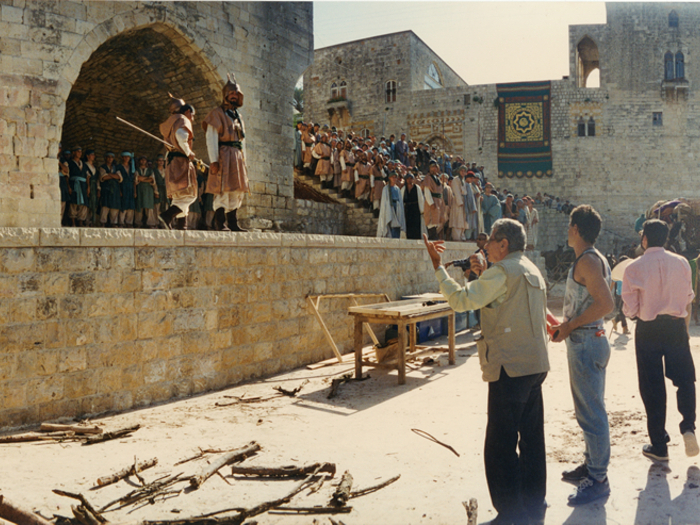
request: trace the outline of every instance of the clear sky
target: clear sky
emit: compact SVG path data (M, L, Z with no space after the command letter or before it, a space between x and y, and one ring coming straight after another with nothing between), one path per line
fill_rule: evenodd
M364 38L407 30L412 30L470 85L506 82L559 79L569 73L568 25L601 24L606 22L605 3L592 1L576 2L534 1L520 2L491 1L487 2L467 1L433 2L403 0L366 2L360 1L339 2L326 0L314 2L314 27L315 49Z

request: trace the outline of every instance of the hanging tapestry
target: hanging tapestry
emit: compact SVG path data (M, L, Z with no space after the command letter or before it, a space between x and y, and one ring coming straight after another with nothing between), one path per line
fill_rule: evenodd
M516 178L549 177L553 176L552 165L550 114L550 81L543 82L526 82L503 84L497 84L498 98L498 177Z

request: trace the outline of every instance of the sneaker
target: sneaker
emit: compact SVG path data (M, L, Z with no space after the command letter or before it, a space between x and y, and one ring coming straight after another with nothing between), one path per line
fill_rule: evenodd
M610 492L610 488L607 476L604 481L599 482L588 476L578 485L578 486L573 494L568 497L568 504L571 506L583 505L602 498L609 496Z
M653 460L662 461L668 461L669 459L667 449L663 450L663 451L651 444L647 444L643 446L643 455Z
M580 465L573 469L562 472L562 481L576 483L578 483L588 477L589 472L586 463Z
M690 457L698 455L700 453L700 449L694 432L688 431L683 434L686 455Z

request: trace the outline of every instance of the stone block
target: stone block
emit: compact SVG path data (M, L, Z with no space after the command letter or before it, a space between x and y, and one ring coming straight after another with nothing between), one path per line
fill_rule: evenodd
M40 229L36 228L10 228L2 227L0 230L0 249L14 247L28 247L39 246L40 233Z
M248 232L246 233L240 233L236 234L238 237L238 246L281 246L282 244L281 238L283 234L263 232Z
M145 246L171 247L174 246L185 246L184 237L185 231L169 230L152 230L136 229L134 232L134 246L138 247Z
M80 245L88 247L134 247L134 230L126 229L108 229L84 228L76 230L80 232Z

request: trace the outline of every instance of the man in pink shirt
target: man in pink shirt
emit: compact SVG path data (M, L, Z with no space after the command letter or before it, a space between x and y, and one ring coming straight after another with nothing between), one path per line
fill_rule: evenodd
M662 221L654 219L644 223L641 245L646 252L627 267L623 276L622 297L624 304L623 311L629 318L636 318L635 345L640 393L647 413L647 426L651 444L644 445L642 454L654 460L665 461L669 460L667 443L671 440L665 429L666 411L666 393L664 375L672 380L677 389L677 406L683 418L680 427L688 457L699 453L695 432L696 407L695 372L685 318L688 314L688 306L694 297L691 281L691 271L688 261L681 256L668 252L663 248L668 236L668 226Z

